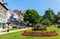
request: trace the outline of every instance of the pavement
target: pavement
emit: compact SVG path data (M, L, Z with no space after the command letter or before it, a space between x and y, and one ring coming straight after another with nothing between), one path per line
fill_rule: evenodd
M33 29L31 28L26 28L22 29L14 30L7 32L0 32L0 34L7 34L17 32L29 29ZM0 29L0 31L5 30L7 29Z
M0 33L3 31L7 30L7 28L2 29L1 27L0 29Z

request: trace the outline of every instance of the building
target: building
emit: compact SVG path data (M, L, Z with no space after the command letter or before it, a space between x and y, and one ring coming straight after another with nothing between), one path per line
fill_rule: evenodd
M19 21L20 22L24 22L23 12L18 10L14 10L14 12L18 15Z
M11 14L15 15L13 16L13 20L16 20L14 21L18 20L18 22L23 22L24 20L23 14L22 11L16 10L9 10L7 7L5 2L3 1L5 0L0 0L0 24L3 24L1 25L0 26L5 27L3 26L7 23L7 19L11 19L9 18L13 15Z
M7 20L7 16L8 12L7 14L8 9L5 5L4 7L4 4L0 2L0 23L4 23L2 22L6 23Z
M4 3L4 0L0 0L1 3Z
M5 26L7 22L8 16L8 12L7 14L8 9L5 2L3 1L5 0L0 0L0 26L1 28L5 28Z

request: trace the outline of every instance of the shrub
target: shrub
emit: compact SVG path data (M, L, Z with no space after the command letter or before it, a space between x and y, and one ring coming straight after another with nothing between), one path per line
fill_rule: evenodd
M46 26L44 26L41 24L36 24L33 29L33 31L39 30L44 31L42 30L46 30Z
M22 34L22 35L27 36L54 36L58 35L56 32L56 31L44 32L40 33L42 32L28 32L24 31Z

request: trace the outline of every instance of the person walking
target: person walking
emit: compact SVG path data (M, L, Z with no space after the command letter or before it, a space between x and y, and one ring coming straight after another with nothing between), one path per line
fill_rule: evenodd
M8 24L7 28L7 32L9 32L9 26L11 23L10 19L7 20L7 26Z

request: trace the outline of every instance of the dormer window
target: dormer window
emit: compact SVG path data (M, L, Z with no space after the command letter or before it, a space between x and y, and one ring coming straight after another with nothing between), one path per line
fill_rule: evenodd
M4 3L4 0L0 0L1 3Z

